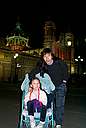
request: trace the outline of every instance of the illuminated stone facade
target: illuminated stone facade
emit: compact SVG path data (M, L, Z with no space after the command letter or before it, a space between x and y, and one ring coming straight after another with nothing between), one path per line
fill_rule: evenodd
M52 47L52 43L56 40L56 27L54 22L50 21L46 21L44 25L44 29L43 27L44 31L44 38L43 47L45 48L47 47L51 48Z
M6 38L7 40L7 44L5 45L11 49L11 50L16 51L23 51L25 47L29 48L28 44L28 40L30 40L26 38L21 36L21 35L16 36L15 33L14 35Z
M22 54L24 53L19 54L17 58L14 58L15 53L13 51L9 51L5 49L4 51L4 49L0 49L0 81L8 81L13 82L19 80L17 81L21 81L24 77L24 76L28 71L28 74L35 65L36 65L37 61L39 58L35 56L31 56L27 54Z
M59 37L59 41L57 41L53 42L52 48L53 52L57 57L62 59L63 60L67 63L68 67L69 71L68 69L69 73L71 69L71 73L74 73L75 71L74 55L75 54L74 43L74 35L71 33L61 33ZM68 41L71 41L71 46L68 46Z
M37 49L31 49L29 43L29 37L23 36L25 35L21 33L19 24L17 24L17 30L20 30L15 33L14 33L6 37L6 40L0 40L0 80L9 81L15 81L15 79L21 81L24 77L25 73L30 72L32 68L36 65L36 63L38 60L40 56L42 50L47 47L51 48L54 54L58 57L62 59L68 64L69 71L70 73L70 65L71 67L71 73L73 73L75 72L74 61L74 35L71 33L61 33L57 42L56 39L56 28L55 24L51 21L46 21L44 27L44 39L43 48ZM67 42L70 41L71 41L71 47L68 47ZM18 57L16 58L14 58L15 53L18 53ZM3 44L2 46L2 42L4 42ZM70 57L70 53L71 51L71 55Z
M36 65L37 61L40 58L38 57L34 54L33 54L26 52L28 49L28 52L30 48L29 41L29 37L25 36L25 35L22 31L21 26L20 28L20 23L18 23L17 22L15 31L11 32L10 35L7 35L6 39L0 40L0 81L11 81L9 82L21 81L24 77L27 72L29 73L34 66ZM16 53L18 56L15 58ZM1 43L4 42L3 44Z
M66 33L60 33L59 40L56 41L56 27L54 22L50 21L46 21L44 25L44 37L43 48L44 48L48 47L52 49L53 53L58 57L65 61L68 65L69 71L69 73L71 69L71 73L74 73L75 72L74 61L74 53L75 55L74 51L75 53L74 44L74 37L73 33L68 33L70 32ZM71 41L71 46L69 47L67 43L69 42L67 41Z
M26 50L30 48L29 41L29 37L26 36L21 28L21 25L18 21L16 24L16 27L14 31L9 35L7 35L6 40L7 40L6 47L7 47L13 51L19 52L17 51L22 51Z

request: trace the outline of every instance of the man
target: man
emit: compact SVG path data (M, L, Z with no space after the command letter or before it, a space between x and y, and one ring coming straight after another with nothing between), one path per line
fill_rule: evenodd
M57 60L54 56L50 48L45 48L42 52L41 54L42 66L44 66L47 71L47 72L51 78L51 79L55 86L55 90L54 97L55 95L54 105L55 103L54 112L54 119L56 124L56 128L61 128L63 124L64 110L65 97L67 89L66 85L68 78L68 69L66 63L65 63L60 59L57 58Z

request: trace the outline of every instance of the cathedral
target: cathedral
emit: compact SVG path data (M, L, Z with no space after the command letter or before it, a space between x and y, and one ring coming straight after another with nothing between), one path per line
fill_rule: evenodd
M33 49L30 47L30 43L28 35L24 33L22 29L21 28L21 24L18 22L17 22L15 30L9 34L7 36L5 39L3 38L0 39L0 81L10 81L12 82L16 80L17 81L21 81L24 77L27 72L29 73L31 70L36 64L40 56L42 49L47 47L51 48L54 54L58 57L65 61L68 65L68 70L70 74L71 74L77 71L76 70L74 62L74 35L71 33L60 33L59 39L57 41L56 38L56 27L54 22L52 21L46 21L43 26L43 36L44 34L43 48L37 49Z

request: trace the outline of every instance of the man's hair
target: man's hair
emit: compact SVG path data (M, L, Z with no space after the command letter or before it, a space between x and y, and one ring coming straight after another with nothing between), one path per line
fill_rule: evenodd
M52 57L54 57L54 55L51 49L50 48L46 48L42 50L44 51L41 52L41 57L42 59L44 55L48 53L51 53Z

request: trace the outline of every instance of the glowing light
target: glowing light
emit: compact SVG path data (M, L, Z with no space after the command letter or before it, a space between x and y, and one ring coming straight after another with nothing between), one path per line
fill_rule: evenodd
M83 59L79 59L82 61L83 61Z
M68 46L71 46L72 42L71 41L67 41Z
M18 53L15 53L14 58L14 59L18 57Z
M75 61L78 61L78 59L75 59Z

